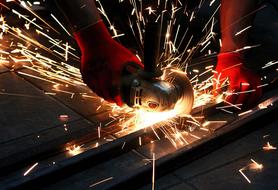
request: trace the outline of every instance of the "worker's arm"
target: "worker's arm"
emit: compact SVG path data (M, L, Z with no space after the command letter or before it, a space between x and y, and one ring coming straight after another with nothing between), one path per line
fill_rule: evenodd
M216 69L216 73L214 76L215 83L214 88L214 92L218 94L222 85L224 81L228 78L230 83L228 90L231 94L226 97L226 100L232 103L236 104L240 104L251 105L259 99L261 95L261 88L257 88L260 84L260 77L250 70L244 66L243 52L237 52L235 51L248 45L247 44L248 31L243 32L237 36L236 33L251 25L253 21L255 15L254 11L257 4L257 0L221 0L220 18L220 22L222 45L218 58Z
M94 0L53 0L57 7L62 13L68 21L74 32L79 31L91 25L93 25L102 20L98 13Z
M119 105L123 104L120 94L121 79L123 72L127 65L131 65L136 68L143 67L142 63L127 49L114 40L109 33L99 15L96 8L94 0L54 0L55 4L66 17L74 32L74 36L78 44L82 54L81 61L81 72L84 82L96 93L108 101L116 103Z

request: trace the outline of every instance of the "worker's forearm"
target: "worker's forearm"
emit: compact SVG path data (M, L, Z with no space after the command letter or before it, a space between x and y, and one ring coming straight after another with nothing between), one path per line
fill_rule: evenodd
M253 20L255 15L254 11L257 4L257 0L221 0L220 18L222 42L223 45L221 49L221 52L226 52L233 51L244 46L246 46L247 41L248 31L243 32L240 34L236 35L236 33L251 25L252 25Z
M98 22L100 20L100 16L98 13L94 0L53 0L57 6L67 19L72 28L74 32L80 30Z

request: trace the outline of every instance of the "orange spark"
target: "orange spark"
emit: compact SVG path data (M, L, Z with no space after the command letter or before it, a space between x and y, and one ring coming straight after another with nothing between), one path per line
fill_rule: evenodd
M271 150L275 150L278 148L273 146L268 142L267 143L263 148L263 150L268 150L266 151Z

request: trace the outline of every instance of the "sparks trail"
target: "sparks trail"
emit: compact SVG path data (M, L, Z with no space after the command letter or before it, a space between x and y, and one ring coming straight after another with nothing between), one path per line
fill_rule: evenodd
M235 133L242 135L243 131L247 132L248 129L255 130L254 124L263 118L269 121L273 119L273 115L277 110L277 100L274 106L266 112L258 108L252 112L253 121L248 118L240 119L226 125L226 121L215 121L211 120L203 122L201 127L209 130L201 130L193 129L191 133L184 130L182 133L177 133L175 137L176 148L171 144L168 137L158 131L156 135L150 137L151 128L142 129L128 135L116 133L118 139L110 141L108 138L99 139L97 130L95 136L88 141L79 145L75 144L68 146L66 152L61 154L67 154L75 157L71 159L57 160L57 156L54 156L55 161L49 158L39 161L40 165L36 165L36 170L29 173L28 178L12 179L12 187L31 188L36 188L36 184L43 185L49 185L54 183L58 176L62 175L67 184L71 179L71 175L79 175L85 172L87 176L89 172L96 172L98 167L102 167L102 172L107 171L101 180L91 180L87 187L105 187L105 189L122 189L128 185L132 185L134 188L138 185L146 183L147 180L155 187L155 179L172 170L171 168L176 168L214 150L217 148L238 138L238 135L231 135ZM138 154L139 158L138 162L145 161L145 164L139 167L129 166L133 164L128 162L127 168L129 172L124 169L123 174L121 174L121 169L115 173L111 169L111 165L110 161L117 160L126 163L126 155L130 155L130 152ZM263 165L254 159L251 159L251 163L240 169L239 171L247 181L251 183L252 177L250 180L244 171L249 170L253 172L259 172L263 169ZM204 117L194 116L200 120L193 120L194 125L200 125L199 122ZM142 148L149 150L146 156L143 155ZM34 168L33 165L25 169L20 174ZM220 135L210 135L215 131ZM49 166L49 162L53 165L58 165L54 167ZM100 143L102 148L98 148L98 143ZM189 143L192 148L186 148ZM134 165L140 164L135 161ZM200 113L196 111L196 116ZM159 136L160 140L155 136ZM164 144L163 148L160 147Z
M81 78L79 69L74 67L67 63L78 58L74 48L67 42L51 37L57 30L40 17L32 10L32 6L21 1L5 3L5 7L9 7L12 3L19 4L31 14L27 17L19 10L9 8L15 18L22 20L26 23L23 27L11 25L6 21L4 16L1 17L2 36L5 45L1 51L1 55L2 59L8 62L7 66L16 68L22 66L26 71L15 71L20 75L42 81L52 83L54 87L46 93L55 97L57 93L63 93L67 95L72 99L77 93L67 90L68 86L81 87L87 89ZM160 22L162 27L166 27L164 42L160 61L162 69L173 66L183 70L188 64L178 63L187 52L187 48L181 53L179 53L177 46L177 40L181 34L180 29L174 30L176 21L177 14L182 11L183 3L176 4L165 1L159 5L146 7L142 1L130 1L130 4L133 8L130 14L130 26L132 30L135 38L141 38L137 41L143 42L144 28L150 17L156 17L157 22ZM184 117L177 115L175 110L161 113L151 113L141 110L133 110L130 108L121 108L110 104L93 95L86 95L85 92L78 92L85 98L90 97L94 98L99 104L96 110L97 112L102 106L111 111L110 117L112 118L110 123L105 124L106 127L116 121L122 126L124 131L128 134L149 126L158 125L154 128L160 129L170 140L175 146L175 139L171 138L180 132L174 127L178 125L177 118ZM204 75L211 73L212 69L210 68L193 76L196 80L192 81L195 93L195 103L194 107L198 107L210 102L214 99L209 93L212 83L209 77L206 81L199 82L198 78ZM108 23L112 36L116 38L124 35L113 25L100 1L97 1L98 9ZM207 46L213 34L212 27L206 35L196 46ZM69 34L65 26L51 13L51 17L58 23L62 30ZM191 50L185 61L189 59L194 54ZM44 24L51 29L48 31L44 29ZM10 34L15 38L9 38ZM55 56L50 57L47 53ZM179 46L183 43L180 41ZM45 43L40 38L44 39ZM31 43L31 46L26 45ZM173 35L173 42L171 38Z
M184 133L176 126L183 126L184 129L189 129L193 125L195 129L200 129L204 121L197 121L198 119L193 116L187 115L178 115L178 110L171 110L166 112L154 113L134 109L125 107L121 108L115 105L106 102L93 94L86 94L87 87L83 82L78 68L71 65L70 62L74 60L79 60L75 48L68 42L52 37L57 31L42 18L37 15L32 9L32 5L27 4L22 1L6 2L5 6L14 17L25 22L24 26L11 25L5 20L5 16L1 16L0 22L2 31L1 35L3 43L1 51L1 56L2 64L15 68L22 67L26 69L23 71L15 69L15 72L24 77L31 78L52 84L53 88L44 93L55 97L59 93L63 93L73 99L76 95L80 95L85 100L88 98L93 99L98 106L96 106L96 112L102 109L109 111L111 120L103 125L106 127L116 123L122 127L122 134L127 135L135 132L141 129L150 128L157 138L160 139L158 132L164 134L174 147L181 143L189 144ZM129 25L136 40L142 44L138 44L138 50L143 43L144 30L147 22L153 18L157 22L161 24L162 50L158 66L163 70L169 67L173 67L178 69L184 74L190 76L190 80L193 87L195 100L193 108L202 107L212 103L218 103L222 101L222 95L215 97L212 95L211 90L213 83L212 76L214 73L213 66L207 66L201 70L197 68L189 68L188 63L196 53L203 53L210 45L215 37L214 26L216 23L214 16L220 7L218 6L214 11L212 15L208 20L203 28L204 36L193 46L193 41L194 35L190 36L185 48L181 51L182 44L184 44L188 30L182 35L180 24L177 20L180 15L187 17L191 10L187 10L185 4L166 1L160 1L151 6L147 6L141 1L132 0L128 3L133 7L129 15ZM113 24L100 1L97 1L98 9L105 19L114 39L125 35ZM31 14L28 17L20 10L9 8L14 3L19 4ZM66 34L70 35L65 26L52 14L50 15ZM241 105L234 105L229 103L229 106L219 109L228 113L232 113L229 108L235 107L239 109ZM77 87L81 90L78 93L67 90L69 86ZM218 88L222 88L227 84L223 81ZM191 13L189 20L195 19ZM99 137L102 129L98 128ZM187 120L186 124L178 122ZM49 31L44 29L45 26L49 27ZM185 133L190 136L191 130ZM194 138L200 139L200 137L193 135ZM140 58L140 54L135 56Z
M145 7L143 1L132 0L126 3L133 7L129 15L129 26L138 44L139 51L144 43L144 30L147 22L152 16L162 27L162 43L159 67L163 70L169 67L174 67L189 76L195 93L194 110L202 109L202 111L193 111L191 115L177 115L176 110L159 113L153 113L125 107L121 108L115 105L106 102L92 93L88 93L88 89L83 82L78 68L72 66L72 62L79 60L76 50L70 43L56 38L55 34L59 30L54 28L34 12L31 5L19 1L0 3L15 19L26 22L23 26L12 25L5 19L5 15L0 17L1 30L0 34L1 42L0 56L1 64L14 69L16 73L25 77L33 78L42 82L50 83L51 89L44 93L55 97L58 93L63 93L73 99L78 94L85 100L92 99L97 104L96 111L104 110L109 112L110 121L100 123L95 132L89 139L72 144L66 145L63 155L76 158L74 164L81 165L81 169L94 166L91 160L100 160L108 155L113 155L107 159L111 159L126 151L151 144L158 147L160 142L168 142L171 146L169 154L199 142L206 142L206 139L213 138L213 133L223 127L228 121L216 121L208 119L201 115L203 110L210 103L218 103L223 101L223 94L215 98L211 92L213 81L212 76L214 72L212 64L203 68L191 66L190 62L194 56L199 53L210 55L212 53L211 46L214 42L216 37L214 27L217 22L214 16L220 6L215 9L203 28L203 35L199 40L187 30L183 33L177 17L181 14L191 22L197 17L197 11L187 10L186 6L179 1L175 2L159 0L153 5ZM99 7L98 9L107 23L113 38L124 38L125 34L117 27L113 25L101 2L97 1ZM153 162L146 167L152 166L152 183L154 188L156 172L155 165L159 159L158 154L152 153ZM247 112L242 112L239 116L256 114L258 110L270 106L275 100L271 101ZM46 167L50 175L56 172L67 171L67 167L77 169L68 162L65 167L57 168ZM117 176L110 176L92 184L88 187L92 187L109 182L114 182ZM228 109L232 108L241 109L239 104L235 105L228 102L228 106L219 106L215 108L232 114ZM69 35L66 27L52 14L53 21L57 22L61 30ZM20 9L10 8L13 3L22 5L29 12L28 16ZM68 90L68 86L78 87L78 93ZM277 62L273 61L267 64L264 68L274 66ZM30 171L35 167L40 168L41 161L30 167ZM225 82L216 81L220 88L225 87ZM118 129L111 133L107 133L109 127ZM52 166L62 160L51 160ZM247 46L237 51L241 51L254 46ZM135 55L141 60L142 52ZM110 148L104 149L104 144L109 144ZM276 149L269 144L266 149ZM204 2L200 0L199 9ZM64 124L65 132L69 127ZM44 178L43 174L37 176ZM244 29L237 34L243 33ZM11 95L8 91L6 95ZM24 70L19 69L21 66ZM211 1L211 5L215 2Z
M85 100L88 98L93 99L98 106L96 106L96 112L100 111L102 108L110 112L110 116L111 120L103 125L106 127L115 123L122 127L122 133L126 135L137 131L144 128L151 128L154 134L160 139L157 134L157 130L163 133L176 148L178 141L188 142L179 137L183 134L176 126L185 126L185 124L178 121L187 120L185 129L193 125L198 129L205 124L193 116L187 115L178 115L176 110L158 113L153 113L125 107L121 108L115 105L106 102L93 94L87 94L87 87L83 82L78 68L75 67L70 64L73 60L79 60L75 48L68 42L52 37L58 30L52 27L47 21L42 18L32 10L32 4L27 4L23 1L14 1L1 4L14 18L26 22L23 26L14 25L5 20L5 15L0 16L1 31L0 35L2 42L0 51L1 57L1 63L11 68L15 68L15 72L24 77L47 82L54 87L44 93L48 95L55 96L59 93L63 93L73 99L79 94ZM216 35L214 31L214 27L217 22L215 18L215 14L219 9L220 5L216 7L202 29L203 35L199 40L194 40L194 35L190 35L187 28L183 35L179 21L180 17L186 17L191 23L198 11L188 10L186 5L180 2L174 3L170 1L158 1L151 5L146 5L141 1L133 0L126 3L133 7L129 15L129 26L138 44L138 50L143 44L144 30L148 21L153 20L161 24L162 50L158 66L163 70L170 67L173 67L190 76L190 80L194 90L194 97L195 99L193 108L202 107L212 103L218 103L223 101L223 95L232 94L231 92L224 92L217 97L212 96L212 90L213 83L217 83L220 90L227 85L227 79L223 82L213 78L214 71L212 66L206 66L201 69L193 67L189 69L189 63L195 54L200 53L204 53L208 49L208 55L211 54L210 45L215 41ZM117 27L113 25L101 2L97 0L98 8L107 23L113 38L121 37L125 35ZM215 108L231 114L230 108L240 109L241 104L236 105L226 102L229 105ZM52 20L56 22L66 34L71 36L64 25L51 13ZM77 87L81 90L78 93L67 90L69 86ZM12 8L14 4L19 5L29 13L28 17L21 9ZM277 64L273 61L266 64L262 69ZM237 50L240 51L254 47L252 46L247 46ZM243 112L238 115L241 116L252 112L252 109L247 112ZM239 93L253 93L255 90L250 90ZM238 35L248 29L248 27L238 32ZM23 71L16 69L21 67L26 69ZM198 9L203 4L201 0ZM184 49L182 49L182 44L186 44ZM6 95L12 95L8 91ZM136 55L139 59L141 54ZM215 2L212 0L210 6ZM99 128L99 135L101 132L101 128ZM193 41L197 42L193 46ZM49 30L45 29L47 26Z

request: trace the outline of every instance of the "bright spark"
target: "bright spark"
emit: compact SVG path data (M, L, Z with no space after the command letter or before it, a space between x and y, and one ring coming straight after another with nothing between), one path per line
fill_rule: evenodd
M249 165L249 168L252 170L262 170L263 166L263 165L256 162L255 160L251 159L252 164Z
M66 149L70 155L74 156L79 154L83 152L83 149L82 151L81 146L77 145L74 145L66 147Z
M242 176L246 179L248 183L251 183L251 180L243 173L243 169L240 169L239 171Z
M22 175L24 176L28 175L38 164L38 162L34 164Z
M275 150L278 148L272 145L268 142L267 143L264 147L263 145L263 150L269 151L270 150Z

